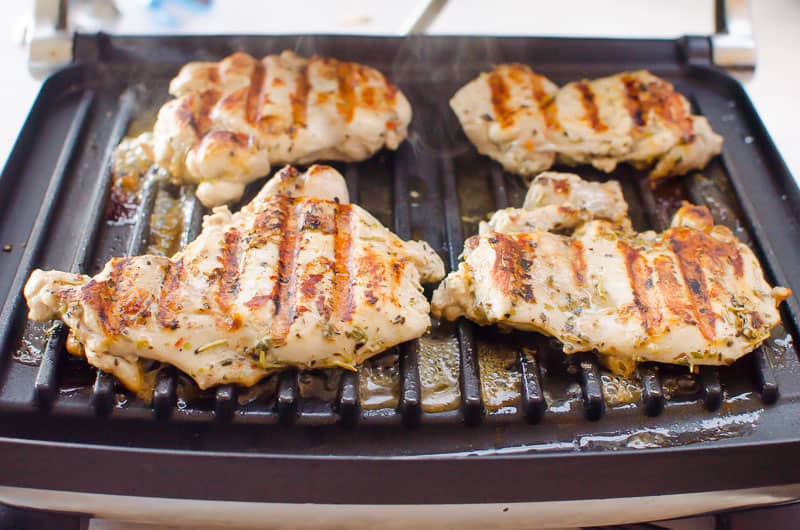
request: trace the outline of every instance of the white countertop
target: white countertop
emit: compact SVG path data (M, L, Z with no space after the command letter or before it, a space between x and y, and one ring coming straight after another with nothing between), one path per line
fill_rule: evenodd
M686 34L709 34L714 31L713 2L709 0L604 0L562 0L558 2L538 0L498 0L490 4L481 0L450 0L430 27L430 33L601 36L630 37L674 37ZM119 33L279 33L321 32L373 34L403 34L427 2L420 0L394 2L383 0L348 0L333 2L318 0L291 3L254 0L217 0L207 8L187 9L188 1L164 0L162 9L157 12L149 9L147 0L116 0L123 14L114 26L103 29ZM793 99L800 89L797 54L800 49L800 4L797 0L755 0L750 2L757 45L758 61L756 73L739 76L795 178L800 177L800 129L797 125L800 112ZM21 44L23 29L31 11L31 2L5 2L0 27L6 38L0 44L0 54L6 73L0 87L0 161L5 161L41 83L28 74L25 49ZM90 32L99 28L85 25Z

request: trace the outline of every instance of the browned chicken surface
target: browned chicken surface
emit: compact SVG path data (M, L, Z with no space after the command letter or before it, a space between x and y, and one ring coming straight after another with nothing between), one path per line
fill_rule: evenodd
M507 222L510 211L499 211L477 235L466 240L462 263L439 285L432 298L432 315L452 320L464 316L482 325L496 324L558 337L567 353L595 350L607 356L630 361L646 360L687 365L727 365L761 345L781 321L778 305L792 293L786 288L769 286L755 254L726 227L715 225L707 208L686 204L677 211L669 230L636 233L624 219L627 209L617 182L602 184L585 182L576 176L547 173L534 180L524 208L516 210L523 222ZM583 214L570 234L550 232L560 202L568 212L579 211ZM544 209L553 215L537 216Z
M523 64L503 64L471 81L457 92L450 102L467 136L480 152L500 162L506 170L525 176L532 176L558 163L570 165L590 164L603 171L611 173L619 163L627 162L640 169L649 168L651 178L656 179L683 174L703 167L722 150L722 137L713 132L706 118L692 113L689 102L668 82L646 71L630 71L598 79L573 82L560 88Z
M405 96L378 70L364 65L318 56L307 58L287 51L259 59L242 52L235 53L219 62L196 62L185 65L170 85L170 93L176 98L163 105L154 128L155 161L180 182L196 182L198 198L208 207L234 202L240 198L247 183L267 174L271 165L292 163L305 164L321 160L356 161L366 159L382 148L396 149L405 138L411 117L411 108Z
M144 388L144 361L154 360L173 365L193 378L202 389L226 382L253 385L270 372L289 367L310 368L341 367L350 369L375 354L424 334L430 325L429 306L420 282L437 282L445 275L440 257L424 242L402 241L362 208L349 203L344 177L328 166L312 166L305 174L287 167L270 180L252 201L235 214L221 206L204 219L203 228L197 239L171 258L149 255L112 259L97 276L35 270L24 289L31 320L61 319L71 328L71 350L86 357L89 363L114 375L131 391Z

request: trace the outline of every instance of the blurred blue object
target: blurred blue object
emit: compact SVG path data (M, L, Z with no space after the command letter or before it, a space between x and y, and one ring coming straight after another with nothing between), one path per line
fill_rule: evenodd
M159 8L167 4L176 4L194 11L202 11L210 7L212 0L146 0L149 7L155 9Z
M181 26L181 18L180 11L187 11L190 13L200 13L208 10L211 6L212 0L146 0L147 6L154 14L158 23L166 27L175 28Z

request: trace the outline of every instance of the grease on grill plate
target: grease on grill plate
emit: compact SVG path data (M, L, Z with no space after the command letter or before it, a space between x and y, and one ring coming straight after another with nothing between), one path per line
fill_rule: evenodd
M485 408L491 413L515 413L521 397L520 390L521 374L519 366L517 350L508 345L502 338L493 338L490 334L485 340L478 340L478 361L481 384L481 392Z
M399 363L399 356L396 347L382 354L369 359L359 367L359 398L362 409L373 410L390 408L395 409L399 403L400 382Z
M454 326L450 323L434 323L430 333L419 339L418 362L421 388L422 410L429 413L445 412L458 409L460 402L459 378L460 374L458 341L454 333Z
M146 133L139 136L129 136L123 139L115 150L112 159L112 185L110 193L110 202L107 216L109 222L119 224L128 224L132 222L136 214L139 203L139 193L145 180L153 169L153 160L154 156L151 145L152 135Z
M475 346L483 406L489 417L519 419L521 411L523 376L520 360L525 355L534 356L541 374L541 391L547 405L545 421L563 424L580 424L584 415L579 367L573 358L563 356L557 343L534 334L504 333L489 326L475 329ZM191 191L168 184L168 175L153 166L147 135L134 136L150 129L155 115L146 110L129 126L128 135L116 149L112 162L112 191L106 220L111 242L94 255L98 262L110 253L120 255L140 205L143 183L154 178L158 183L149 226L146 252L171 257L184 243L192 220ZM744 434L758 421L760 404L749 382L748 362L735 365L726 380L719 419L712 418L692 433L690 424L679 430L643 429L606 434L578 433L569 444L576 449L614 450L626 447L651 447L677 445ZM649 195L636 186L636 174L624 169L619 173L637 230L657 224L658 218L668 218L684 198L708 205L718 223L727 225L750 244L736 209L719 163L709 177L697 174L664 183ZM430 415L458 410L461 405L461 357L456 324L434 322L431 332L418 340L417 357L422 411ZM522 204L527 188L519 178L504 173L495 165L471 153L453 158L463 236L472 235L489 212L505 206ZM357 376L358 406L367 413L394 415L400 404L401 379L399 349L394 348L359 365ZM392 171L398 155L382 153L360 165L336 165L348 178L353 200L366 208L387 226L392 226ZM701 378L684 367L659 366L658 377L668 409L696 408L704 390ZM599 379L608 414L639 414L644 388L636 374L626 378L601 369ZM177 415L214 410L215 389L201 391L189 378L170 367L152 364L147 377L154 384L162 375L174 377ZM342 386L341 370L320 370L296 373L299 399L335 403ZM59 390L60 396L91 395L95 371L82 359L68 356L59 367ZM273 374L252 387L236 389L236 401L243 412L276 408L280 377ZM37 365L46 339L47 327L28 322L20 346L12 357L19 363ZM793 353L792 338L782 327L775 330L774 339L767 345L776 369L783 369L785 357ZM123 393L116 395L116 407L132 407L150 403L151 390L138 397ZM415 185L409 195L413 208L427 201L424 186ZM577 171L584 177L599 178L596 172L582 168ZM420 227L412 223L415 234Z

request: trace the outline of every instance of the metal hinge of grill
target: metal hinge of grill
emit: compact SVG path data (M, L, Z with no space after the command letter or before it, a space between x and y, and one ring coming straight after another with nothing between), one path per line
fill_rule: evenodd
M716 32L711 38L711 59L714 64L723 68L753 70L756 65L756 50L753 29L748 0L716 0L715 5Z
M756 65L756 51L748 0L715 0L715 33L710 36L686 36L678 40L687 64L700 65L713 65L723 68L737 70L754 70Z

